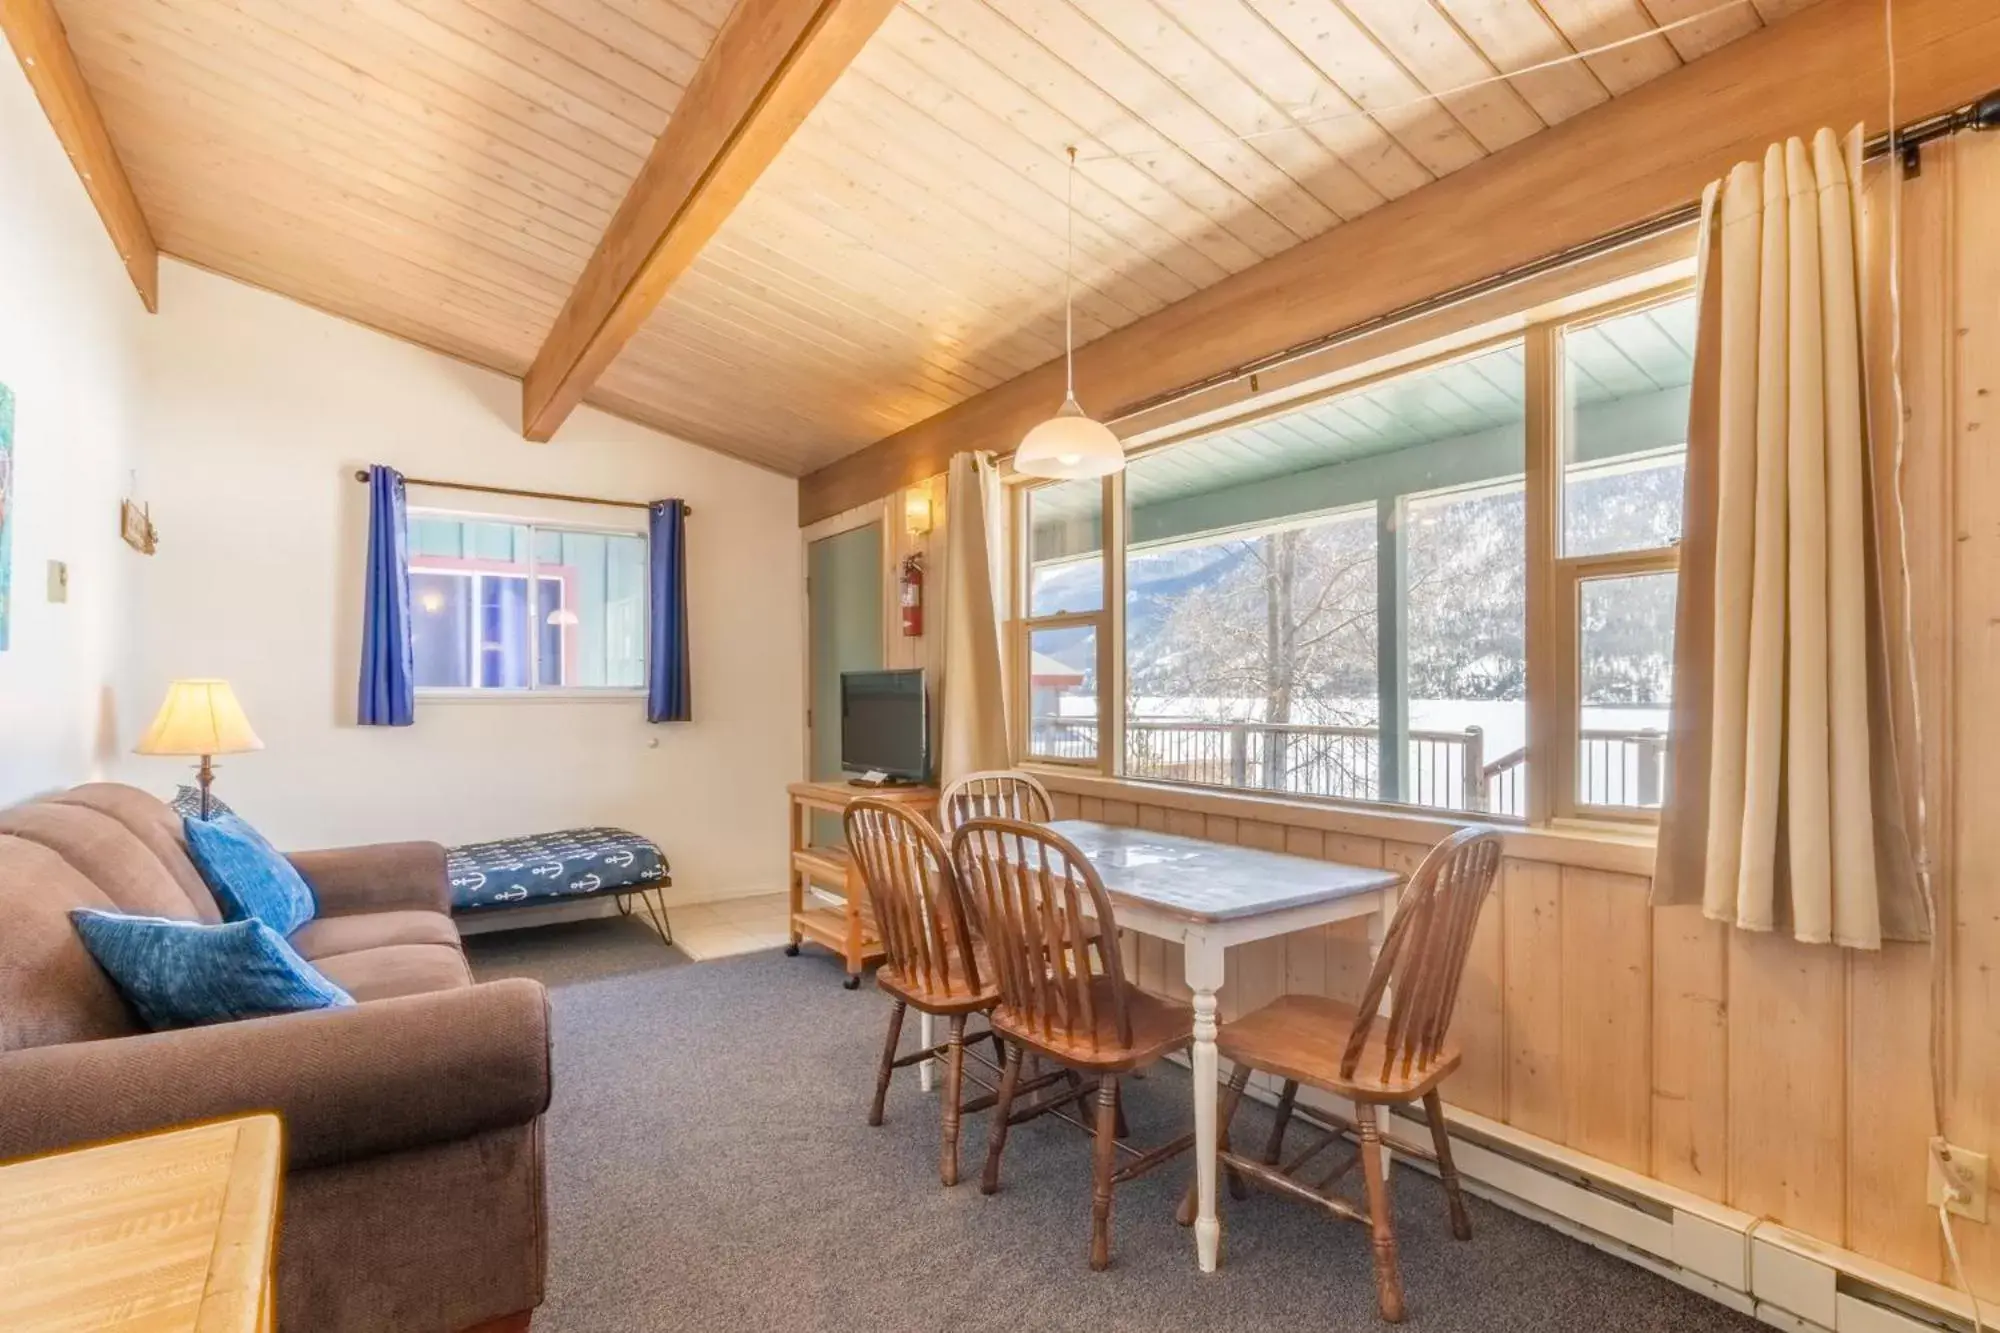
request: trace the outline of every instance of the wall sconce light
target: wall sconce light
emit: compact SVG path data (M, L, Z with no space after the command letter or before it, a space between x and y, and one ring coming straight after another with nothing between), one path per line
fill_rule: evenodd
M913 536L925 536L933 530L932 504L928 486L911 487L905 494L905 522L908 533Z

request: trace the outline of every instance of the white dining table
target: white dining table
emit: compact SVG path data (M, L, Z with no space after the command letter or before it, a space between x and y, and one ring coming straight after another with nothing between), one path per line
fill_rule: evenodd
M1078 848L1097 870L1111 897L1117 928L1181 944L1186 982L1192 993L1194 1019L1191 1058L1198 1205L1194 1228L1200 1270L1211 1273L1217 1267L1221 1230L1217 1209L1218 996L1225 982L1225 953L1231 947L1356 918L1367 918L1371 956L1385 939L1404 877L1401 873L1091 821L1063 820L1050 825Z

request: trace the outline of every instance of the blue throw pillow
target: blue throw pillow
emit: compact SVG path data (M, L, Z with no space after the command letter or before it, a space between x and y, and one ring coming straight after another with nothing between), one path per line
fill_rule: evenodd
M240 817L230 814L208 819L184 818L183 823L190 856L230 922L256 919L286 937L314 918L317 904L309 886L291 863Z
M284 939L262 922L251 920L215 925L153 917L133 916L78 908L69 913L81 939L150 1029L161 1030L268 1015L352 1006L354 999L305 961Z

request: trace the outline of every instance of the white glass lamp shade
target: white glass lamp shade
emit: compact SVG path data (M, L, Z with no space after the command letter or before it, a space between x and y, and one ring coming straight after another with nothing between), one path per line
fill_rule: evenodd
M1075 479L1101 477L1121 470L1126 463L1122 443L1109 428L1085 415L1073 396L1067 398L1058 414L1030 429L1012 458L1014 470L1022 475L1054 479Z
M219 679L172 681L159 712L134 749L136 753L154 755L201 756L248 752L265 748L251 727L229 684Z

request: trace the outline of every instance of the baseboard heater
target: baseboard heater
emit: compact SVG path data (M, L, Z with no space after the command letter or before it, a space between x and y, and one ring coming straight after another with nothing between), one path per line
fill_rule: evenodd
M1468 1112L1451 1109L1453 1158L1466 1188L1481 1197L1667 1278L1773 1327L1806 1333L1972 1333L1965 1295L1867 1258ZM1417 1107L1391 1113L1388 1139L1394 1145L1428 1150L1430 1131ZM1353 1107L1339 1099L1302 1087L1298 1104L1347 1120ZM1257 1074L1248 1093L1269 1104L1277 1099L1278 1083ZM1436 1173L1430 1162L1399 1155L1396 1166ZM1988 1327L2000 1326L2000 1308L1987 1301L1981 1308Z

